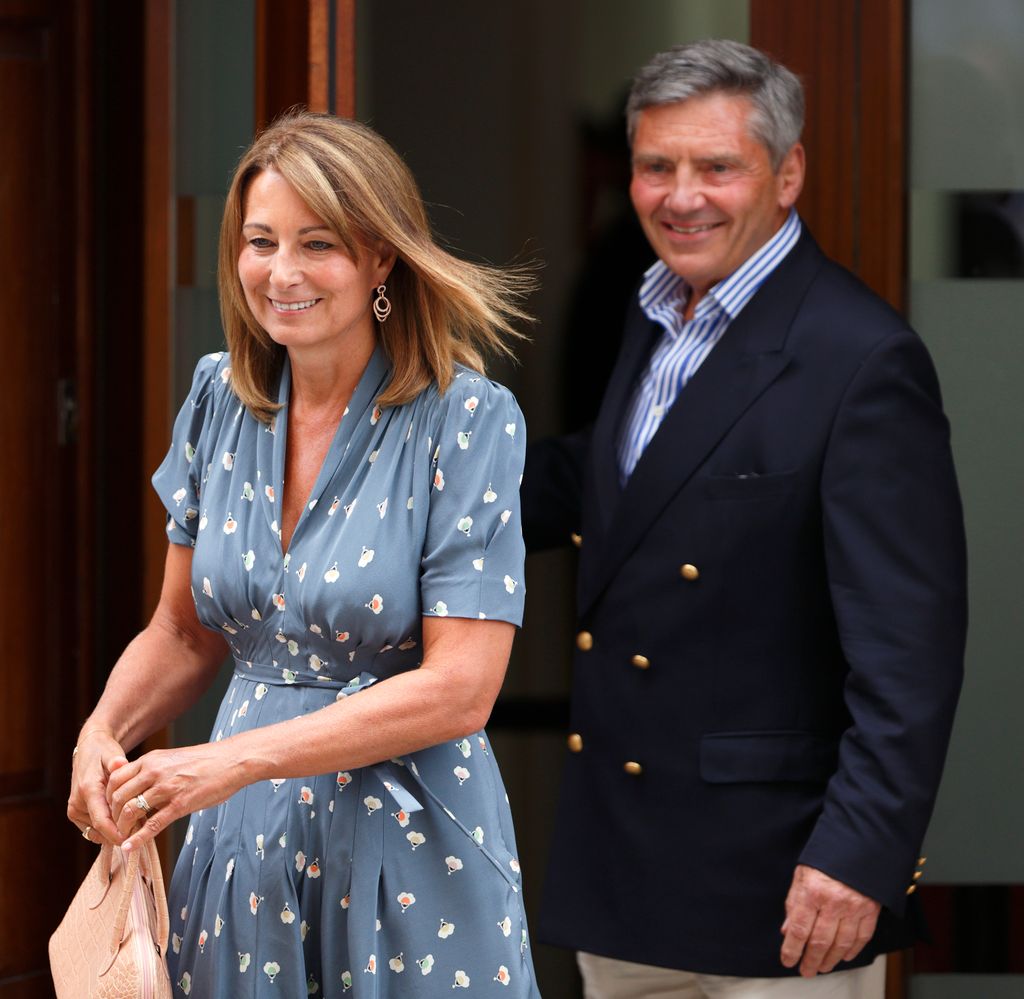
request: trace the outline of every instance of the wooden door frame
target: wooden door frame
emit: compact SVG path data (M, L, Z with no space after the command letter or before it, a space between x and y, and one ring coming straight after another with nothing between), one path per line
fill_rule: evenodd
M750 44L769 53L798 74L806 85L807 109L804 142L809 171L798 209L826 253L857 274L882 297L901 312L906 304L907 246L907 76L908 4L904 0L750 0Z
M258 131L288 108L301 105L313 111L324 111L351 118L355 113L355 54L356 0L307 0L304 20L291 0L256 0L255 119Z

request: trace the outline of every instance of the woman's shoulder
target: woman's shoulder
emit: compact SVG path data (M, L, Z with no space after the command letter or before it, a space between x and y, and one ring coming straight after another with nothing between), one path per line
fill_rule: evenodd
M519 413L519 408L512 391L502 384L464 365L455 364L452 379L444 391L434 381L425 389L420 398L427 407L443 418L462 413L472 415L490 411L506 413Z
M224 399L229 396L236 399L231 382L231 359L228 351L218 351L201 356L195 367L188 400L194 408L217 409Z

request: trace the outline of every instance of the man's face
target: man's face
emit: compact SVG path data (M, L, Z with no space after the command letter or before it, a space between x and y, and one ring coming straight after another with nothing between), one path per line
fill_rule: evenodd
M650 107L640 113L632 148L633 173L630 189L632 201L650 244L662 261L694 289L690 307L714 285L731 274L778 231L801 190L804 168L803 149L798 143L787 153L778 171L773 171L768 149L751 135L747 123L752 103L745 97L715 93L676 103Z

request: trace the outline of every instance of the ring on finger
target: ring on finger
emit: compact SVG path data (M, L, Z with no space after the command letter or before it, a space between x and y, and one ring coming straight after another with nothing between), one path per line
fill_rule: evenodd
M135 798L133 803L148 816L152 814L154 810L148 803L143 794L139 793Z
M81 834L85 840L91 842L91 838L92 826L88 825L83 829Z

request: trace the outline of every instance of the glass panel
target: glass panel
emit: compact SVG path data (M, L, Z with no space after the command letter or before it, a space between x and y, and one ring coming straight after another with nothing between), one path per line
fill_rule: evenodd
M1024 91L1024 61L1020 56L1024 33L1024 5L1017 0L911 0L911 172L914 188L939 190L1024 189L1024 119L1020 112L1020 96Z
M1024 345L1020 333L1024 304L1024 281L944 281L914 282L911 288L911 320L927 343L936 362L953 431L953 444L968 526L971 618L965 683L943 785L926 846L928 880L974 884L1024 882L1024 856L1019 849L1021 828L1024 824L1024 799L1007 785L1007 765L1018 766L1024 752L1019 709L1024 700L1024 672L1020 668L1018 623L1022 599L1020 565L1024 552L1020 522L1020 498L1024 493L1024 412L1020 405L1020 373L1024 368Z
M216 291L216 258L221 208L234 165L252 137L253 127L255 0L225 0L213 4L195 0L178 0L176 5L175 94L175 156L173 186L178 206L177 258L179 262L175 300L174 367L173 397L177 406L189 388L195 363L202 354L224 347Z
M216 4L197 0L178 0L175 6L175 158L172 185L177 206L176 261L174 312L172 399L175 411L188 393L195 364L201 355L224 347L216 289L216 265L220 218L224 199L235 163L251 140L254 124L254 52L255 0L220 0ZM226 667L198 705L174 723L173 739L178 746L206 741L230 675ZM179 839L184 833L184 822L175 829Z
M1015 624L1021 602L1019 566L1024 555L1018 499L1024 486L1023 418L1020 406L1019 373L1024 367L1024 343L1019 332L1024 308L1024 124L1016 97L1024 87L1024 65L1018 56L1024 36L1024 6L1016 0L912 0L910 318L931 349L938 368L950 420L968 530L971 616L965 684L946 773L928 839L928 879L941 883L972 884L1024 882L1024 858L1018 848L1024 810L1019 794L1007 793L1007 765L1024 757L1024 739L1016 709L1024 697Z

